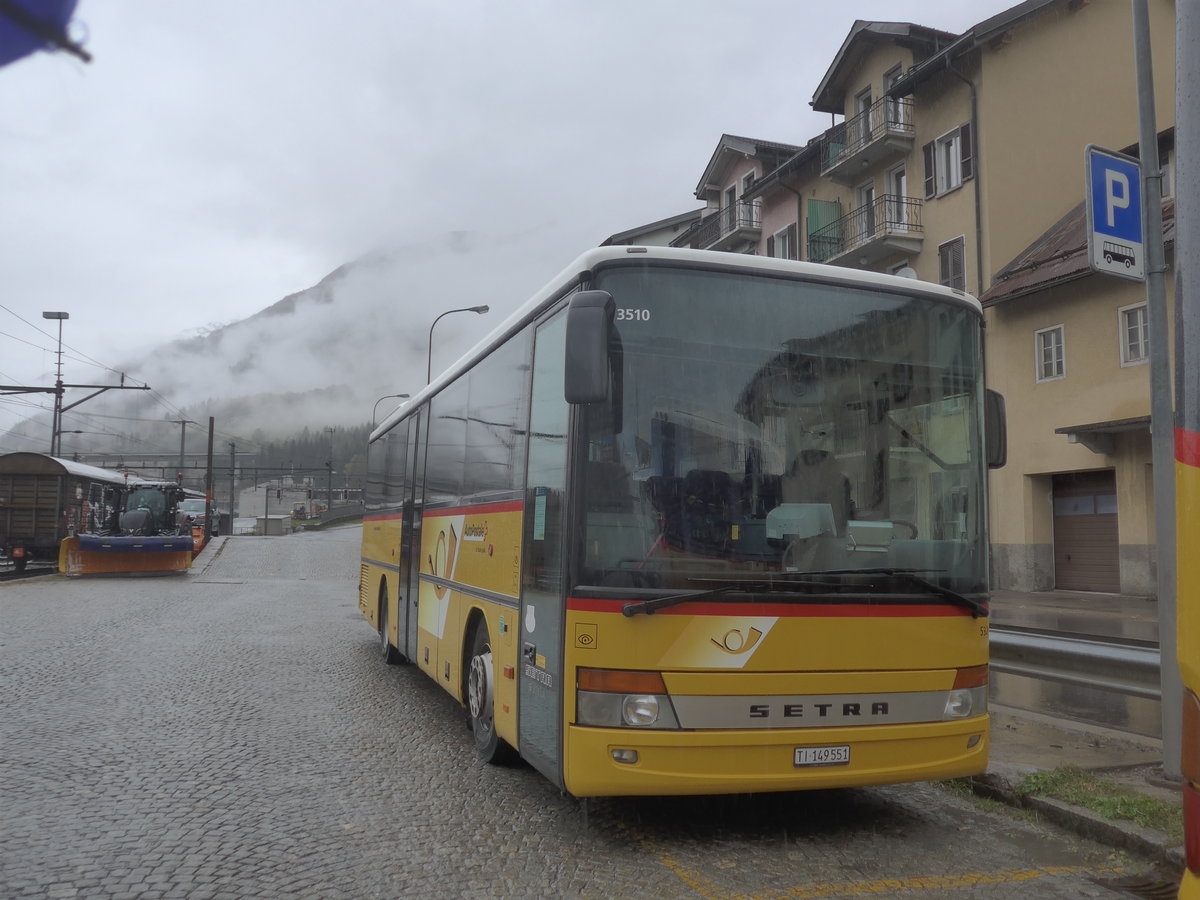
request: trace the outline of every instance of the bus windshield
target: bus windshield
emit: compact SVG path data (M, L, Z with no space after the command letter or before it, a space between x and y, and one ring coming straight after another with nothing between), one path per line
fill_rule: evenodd
M599 269L593 287L610 292L615 302L611 401L583 406L580 583L596 587L692 589L741 580L802 581L803 573L818 572L829 577L902 570L924 582L967 594L987 591L979 316L970 306L927 296L700 269L648 265Z

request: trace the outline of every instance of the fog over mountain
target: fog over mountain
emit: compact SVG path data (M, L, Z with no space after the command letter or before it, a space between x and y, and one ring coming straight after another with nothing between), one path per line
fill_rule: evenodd
M376 250L335 269L316 284L273 302L247 318L143 351L120 365L131 380L149 384L154 391L111 391L65 413L64 456L77 449L131 452L179 448L179 414L206 428L209 415L222 435L260 441L327 427L362 425L370 421L375 401L389 394L414 393L424 385L430 325L442 311L488 303L489 314L464 313L447 316L438 323L433 337L433 374L451 364L571 261L532 235L502 237L462 231L432 237L425 243ZM49 432L49 416L40 415L13 430L39 445ZM117 383L112 372L95 372L83 378L68 370L65 382ZM399 401L383 400L377 414L383 418ZM84 390L67 391L67 405L84 396ZM188 437L188 449L198 448L198 427ZM120 358L127 348L114 348L110 358ZM45 453L47 445L20 447ZM71 433L76 429L92 434L86 438Z

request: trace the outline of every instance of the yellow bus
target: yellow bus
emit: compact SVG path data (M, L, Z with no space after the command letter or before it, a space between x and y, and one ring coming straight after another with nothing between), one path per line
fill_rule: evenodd
M903 278L754 256L648 247L606 247L582 255L486 338L377 427L369 439L359 601L387 662L412 662L465 707L479 757L490 762L518 755L572 796L711 794L870 785L983 773L988 747L988 570L986 470L1004 462L1003 402L983 387L980 305L962 292Z
M1200 546L1200 397L1192 397L1188 389L1196 384L1193 379L1176 395L1182 411L1176 418L1183 424L1175 430L1177 555L1176 626L1177 654L1183 690L1181 760L1186 862L1179 897L1188 900L1200 900L1200 562L1195 549ZM1189 366L1189 362L1181 359L1178 365Z

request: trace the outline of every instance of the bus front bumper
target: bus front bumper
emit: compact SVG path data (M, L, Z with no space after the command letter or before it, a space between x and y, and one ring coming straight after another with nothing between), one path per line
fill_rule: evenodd
M989 716L982 716L949 722L866 727L711 731L665 731L567 726L564 773L566 790L578 797L599 796L721 794L825 789L937 780L982 774L987 768ZM814 764L797 764L812 759Z

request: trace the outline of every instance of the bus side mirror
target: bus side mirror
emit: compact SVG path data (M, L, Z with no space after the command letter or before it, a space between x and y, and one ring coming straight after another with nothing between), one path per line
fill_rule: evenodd
M564 400L572 404L598 403L607 400L609 387L609 334L615 311L615 304L611 295L604 291L579 291L571 299L567 316Z
M985 449L988 468L999 468L1005 466L1007 461L1007 433L1005 404L1003 396L995 391L989 389L985 390L984 407Z

